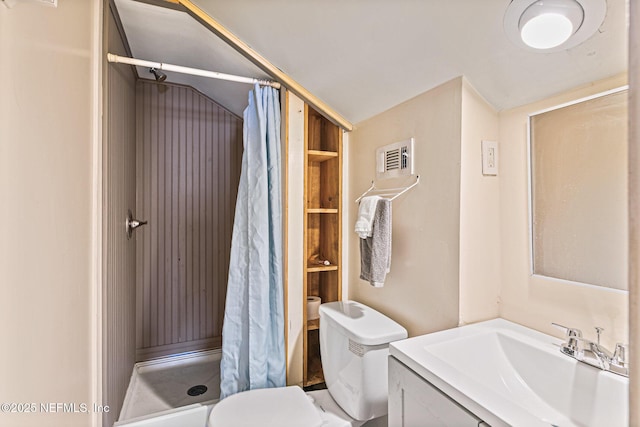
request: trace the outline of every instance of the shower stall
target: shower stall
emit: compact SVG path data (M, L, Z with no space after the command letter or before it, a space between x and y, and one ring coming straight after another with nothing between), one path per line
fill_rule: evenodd
M137 410L147 406L149 413L195 402L214 402L219 396L219 370L232 235L243 151L243 125L260 130L263 110L243 124L242 112L249 103L249 86L238 82L278 88L280 83L263 80L271 75L292 86L316 103L322 103L249 48L222 31L213 20L178 3L125 0L104 1L103 89L102 216L102 331L102 401L112 409L103 414L103 425L110 426L120 418L146 416ZM267 140L275 141L288 126L277 119ZM127 396L150 396L155 402L132 403ZM270 166L266 169L280 180L286 176ZM279 334L285 329L283 321L271 328ZM199 69L150 60L197 65ZM279 112L280 106L275 102L266 110ZM254 86L252 101L262 97ZM134 224L136 229L125 232L125 224ZM225 74L205 69L216 69L233 73ZM251 314L263 312L253 307ZM270 89L275 100L279 93ZM252 166L245 170L262 170ZM284 220L279 214L275 222ZM295 316L301 316L296 306Z
M109 127L117 127L119 122L133 128L127 145L114 130L105 168L110 179L105 183L105 194L114 198L106 215L110 239L106 242L107 314L118 327L105 329L108 348L114 355L106 382L113 382L108 402L118 411L110 421L142 415L140 411L155 412L196 402L213 401L219 398L219 351L201 352L220 348L232 230L242 154L242 119L191 87L140 78L125 83L120 70L111 70L114 79L120 77L122 85L112 80ZM136 228L129 241L125 234L124 212L130 209L146 225ZM121 271L124 264L133 264L124 270L135 272L126 279ZM124 88L134 89L124 97L129 108L122 108ZM121 414L118 403L126 390L127 396ZM124 110L135 117L126 117ZM129 253L129 259L120 250Z
M136 87L136 215L149 223L136 235L136 361L142 361L168 355L220 347L232 229L242 153L242 120L193 88L147 80L138 80Z
M174 83L169 71L109 63L104 61L103 173L103 292L102 299L103 349L103 402L112 410L103 414L103 425L111 427L121 414L136 417L143 414L123 408L147 408L151 412L198 402L217 400L219 393L219 361L231 238L242 155L242 118L211 97L186 84ZM105 2L105 52L122 56L132 56L118 8L140 8L148 17L154 6L132 2ZM142 223L128 238L124 228L128 210ZM250 85L236 85L236 104L246 105ZM125 402L126 391L147 401Z

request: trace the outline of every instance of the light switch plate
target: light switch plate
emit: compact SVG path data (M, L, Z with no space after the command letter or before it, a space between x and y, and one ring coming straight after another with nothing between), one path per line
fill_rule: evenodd
M498 169L498 144L496 141L492 141L482 140L481 144L482 148L482 174L484 175L493 176L497 175Z

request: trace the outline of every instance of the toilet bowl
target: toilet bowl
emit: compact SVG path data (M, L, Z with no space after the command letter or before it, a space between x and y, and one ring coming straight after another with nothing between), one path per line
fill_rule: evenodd
M308 426L313 427L322 425L322 419L312 402L298 386L267 389L259 389L242 392L228 397L214 406L209 419L209 426L231 427L254 426L285 427L291 427Z
M214 406L209 417L209 427L238 427L255 426L278 427L357 427L369 420L386 415L388 394L387 371L388 343L407 337L407 331L394 321L373 309L353 301L325 303L320 306L320 345L322 364L327 389L306 393L296 386L245 391L226 398Z
M209 420L209 426L224 427L245 427L250 426L273 427L360 427L365 421L355 420L345 413L332 398L327 390L322 390L305 393L300 387L292 386L279 388L246 391L230 396L213 407Z
M335 401L327 389L315 391L307 392L307 396L313 403L315 408L318 412L323 422L321 427L361 427L367 420L356 420L348 415Z

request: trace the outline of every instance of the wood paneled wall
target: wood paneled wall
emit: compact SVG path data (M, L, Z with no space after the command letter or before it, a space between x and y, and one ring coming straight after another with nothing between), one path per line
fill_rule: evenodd
M242 120L192 88L139 80L137 86L137 217L150 222L137 232L137 333L137 360L145 360L159 356L220 346L233 221L242 155Z
M113 64L105 64L104 96L103 179L103 242L103 289L102 293L103 355L102 362L103 394L101 404L110 406L110 411L103 414L103 426L112 426L117 419L125 396L135 361L135 282L136 278L135 251L135 241L126 239L124 223L128 209L134 209L136 201L136 123L136 78L133 67ZM121 55L126 54L125 46L118 32L114 15L105 9L106 50Z

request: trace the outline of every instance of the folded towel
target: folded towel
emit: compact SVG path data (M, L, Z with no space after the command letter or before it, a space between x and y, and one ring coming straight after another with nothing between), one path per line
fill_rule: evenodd
M372 224L372 236L364 239L360 239L361 265L361 271L360 278L369 282L375 287L383 287L386 275L390 270L392 238L392 218L391 201L386 199L382 199L378 201Z
M355 231L361 239L372 236L372 222L376 210L377 204L381 197L377 196L368 196L362 198L359 205L358 216L355 226Z

